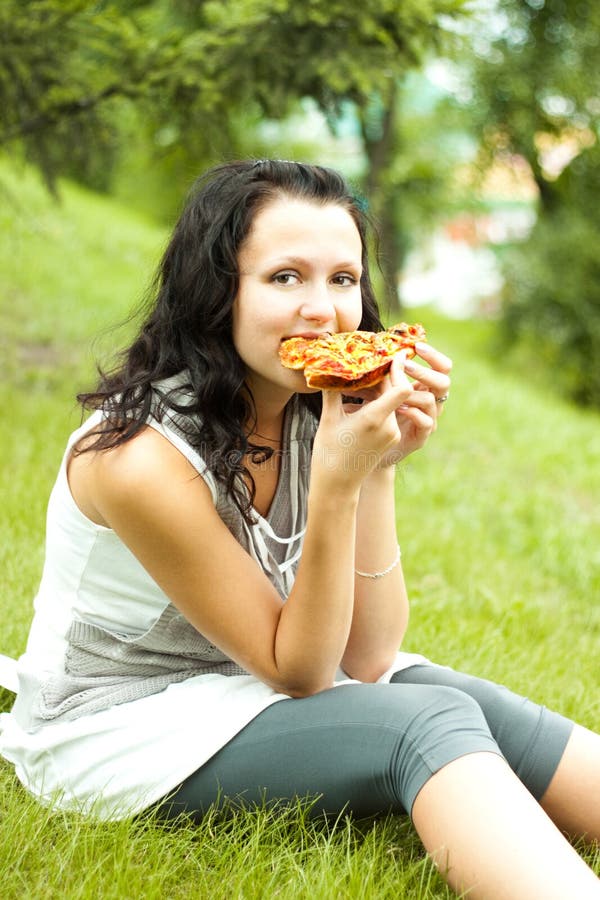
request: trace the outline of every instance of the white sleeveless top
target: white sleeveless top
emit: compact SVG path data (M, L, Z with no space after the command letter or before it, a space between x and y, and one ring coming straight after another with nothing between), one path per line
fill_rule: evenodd
M219 750L268 705L291 698L278 693L242 669L195 630L176 609L115 533L86 519L74 502L67 482L66 465L71 446L101 420L96 412L69 440L48 507L45 563L26 651L18 662L18 696L12 711L0 716L0 753L13 764L21 783L44 803L79 810L104 820L136 814L168 793ZM294 398L286 413L280 480L268 516L248 527L199 456L182 435L175 418L148 421L184 454L208 484L217 510L231 531L271 579L284 601L292 586L304 534L313 422ZM425 659L414 654L401 654L380 681L388 681L393 672ZM177 379L159 386L177 387ZM341 670L339 683L350 681Z

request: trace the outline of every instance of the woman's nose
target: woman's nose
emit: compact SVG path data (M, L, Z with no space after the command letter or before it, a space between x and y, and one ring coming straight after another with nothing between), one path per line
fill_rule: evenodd
M321 287L313 286L304 298L300 308L300 314L304 319L316 321L327 321L332 320L335 316L335 307L326 287Z

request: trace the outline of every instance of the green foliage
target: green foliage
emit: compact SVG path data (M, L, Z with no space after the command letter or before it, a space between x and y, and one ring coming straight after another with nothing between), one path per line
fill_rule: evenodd
M119 100L157 109L168 106L179 70L189 59L181 49L182 36L175 31L162 31L158 38L153 29L154 19L143 10L123 11L114 6L86 0L5 0L0 6L0 28L3 38L0 48L0 141L14 153L20 150L42 170L48 184L53 188L58 174L73 175L101 187L108 187L118 137ZM201 72L196 72L196 82L202 82Z
M259 123L266 117L280 121L298 109L298 102L310 98L326 116L333 133L354 108L362 124L372 208L379 216L391 256L392 280L399 267L404 236L391 234L392 218L382 197L399 184L389 171L398 137L391 124L398 80L448 40L448 20L466 15L468 0L413 0L400 4L393 0L379 0L366 4L360 0L232 0L228 3L155 0L103 3L88 0L5 0L0 13L4 40L0 52L0 140L14 153L20 150L40 168L52 188L58 174L66 174L96 188L115 189L130 200L134 191L144 192L144 208L172 216L182 189L199 169L219 159L248 155L292 155L306 140L296 140L278 148L264 140ZM150 176L144 190L140 188L140 171Z
M541 217L526 245L513 250L507 261L507 283L503 330L509 342L518 336L535 349L536 356L545 362L554 387L565 391L579 403L600 407L600 367L594 362L600 358L600 215L600 149L596 147L583 153L557 180L555 188L556 207Z
M178 122L183 135L197 133L198 126L223 126L225 105L243 108L248 102L257 103L264 114L281 118L300 97L311 97L325 110L337 114L341 102L349 99L362 103L385 82L421 60L445 35L443 16L461 14L467 0L432 0L399 4L390 0L372 3L313 0L300 4L287 0L237 0L233 2L104 4L86 0L4 0L0 12L3 40L0 55L0 106L2 113L0 141L21 140L38 165L44 160L48 174L54 172L62 151L62 162L68 158L67 143L84 146L93 141L85 129L99 126L101 110L117 96L145 106L159 121ZM35 155L34 138L45 145Z
M375 0L366 4L360 0L231 0L227 3L156 0L104 3L87 0L5 0L0 17L5 38L0 51L0 139L13 153L21 151L40 167L52 188L58 174L68 174L96 188L112 189L129 198L139 184L138 171L150 172L143 207L171 216L182 188L200 168L219 159L260 153L264 144L259 126L260 118L283 120L309 97L325 115L333 133L353 109L360 124L368 172L366 191L381 225L384 268L391 288L390 301L397 305L396 281L406 242L400 219L392 209L394 192L407 184L393 175L391 166L398 142L396 99L401 78L449 41L448 21L467 16L468 0ZM278 155L267 145L265 155ZM433 184L430 168L425 180Z
M280 116L291 98L311 97L326 111L337 115L341 101L350 99L360 104L366 102L372 93L380 91L382 83L420 62L444 35L442 15L458 15L465 6L465 0L414 0L400 4L392 0L382 0L367 4L358 0L312 0L300 4L290 0L238 0L232 3L209 2L201 6L201 16L206 25L206 47L213 61L212 75L224 96L256 98L267 115Z
M300 159L308 162L323 163L326 152L322 142L307 132L305 127L294 127L294 121L304 123L304 110L293 111L285 126L265 120L257 106L248 104L246 109L230 109L225 128L190 131L187 124L174 121L160 123L155 116L130 106L119 119L119 146L111 176L110 193L136 210L171 225L180 211L183 200L196 176L211 165L223 159L264 158L273 156L285 159Z
M78 59L77 65L73 65L73 56L84 32L91 37L95 28L105 26L85 9L91 5L79 0L69 0L61 5L45 2L14 3L9 1L0 5L0 27L3 38L0 48L0 99L2 138L7 140L18 134L22 139L28 156L41 166L50 182L54 174L57 160L57 148L62 144L70 144L76 160L83 145L90 143L90 135L85 133L99 124L93 109L80 109L80 126L84 140L78 140L71 117L58 121L52 111L59 108L68 109L81 102L84 95L89 96L92 90L89 80L92 74L90 60ZM39 126L52 122L54 135ZM93 92L101 92L106 86L95 83ZM106 143L100 134L99 146Z
M574 3L552 0L499 0L495 33L477 38L473 44L479 59L474 68L473 106L487 158L509 161L512 153L526 158L539 192L538 222L527 243L505 256L506 294L502 324L504 337L513 344L516 338L545 365L552 383L581 403L600 406L600 376L594 363L600 349L600 293L598 282L597 246L600 235L600 153L597 146L600 133L600 7L590 0ZM550 146L571 148L559 178L547 158Z
M498 0L493 31L484 29L474 37L473 46L478 63L473 72L473 110L487 148L493 152L512 151L521 153L529 162L544 199L545 188L552 192L551 182L543 172L536 140L540 132L561 136L569 130L597 129L600 122L600 44L597 38L600 28L600 7L592 0L570 3L558 0Z

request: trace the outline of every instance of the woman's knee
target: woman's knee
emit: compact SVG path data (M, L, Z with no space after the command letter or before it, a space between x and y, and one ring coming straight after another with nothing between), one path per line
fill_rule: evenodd
M426 757L435 756L439 748L447 745L448 741L459 740L464 734L473 734L487 739L491 737L487 722L479 704L469 695L457 688L440 685L412 685L396 699L402 709L403 729L408 739Z
M507 717L509 718L520 706L528 701L510 691L503 685L446 667L432 664L421 664L396 672L392 677L392 683L411 684L423 684L453 687L472 697L480 706L493 733L498 731Z
M573 726L571 721L496 683L444 667L429 664L416 666L397 672L391 682L405 686L437 685L454 687L472 697L480 707L493 737L508 764L536 798L541 797L557 766Z
M395 790L406 810L410 812L415 798L424 783L434 774L449 763L460 757L476 752L492 752L501 755L480 707L474 699L457 688L435 685L415 685L405 686L395 685L392 690L397 693L395 700L403 710L401 732L394 755L392 776L395 781Z

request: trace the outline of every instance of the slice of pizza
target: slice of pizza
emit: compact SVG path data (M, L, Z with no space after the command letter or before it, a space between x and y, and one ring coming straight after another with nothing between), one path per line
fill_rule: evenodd
M382 380L390 369L393 356L402 349L406 350L409 358L415 355L415 343L426 340L426 332L421 324L400 323L383 332L356 331L322 335L313 339L294 337L283 340L278 351L283 366L292 369L303 369L307 384L311 388L346 391L373 386Z

